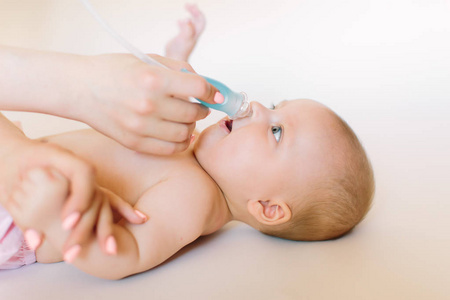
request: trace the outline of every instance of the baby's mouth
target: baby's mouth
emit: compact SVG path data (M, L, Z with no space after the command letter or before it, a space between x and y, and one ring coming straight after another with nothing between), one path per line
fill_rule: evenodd
M234 120L226 120L225 123L226 126L230 132L232 131L233 121Z

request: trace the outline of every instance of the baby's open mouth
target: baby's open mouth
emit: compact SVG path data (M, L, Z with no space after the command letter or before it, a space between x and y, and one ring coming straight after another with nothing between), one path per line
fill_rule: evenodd
M226 127L228 128L230 132L232 131L233 121L234 120L226 120L225 123Z

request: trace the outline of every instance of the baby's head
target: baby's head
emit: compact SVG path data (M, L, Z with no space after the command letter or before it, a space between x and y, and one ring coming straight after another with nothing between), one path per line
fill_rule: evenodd
M324 240L339 237L345 234L361 221L369 209L374 191L374 182L372 168L363 148L354 133L346 123L326 106L311 100L282 101L273 109L269 109L256 102L251 103L253 112L251 116L231 122L226 118L204 130L195 145L195 155L202 166L222 189L233 217L248 224L266 234L294 240Z

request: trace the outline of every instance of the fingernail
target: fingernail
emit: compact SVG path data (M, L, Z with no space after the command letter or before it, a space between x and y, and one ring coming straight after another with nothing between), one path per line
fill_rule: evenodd
M190 139L190 143L191 145L194 141L196 137L194 136L196 135L191 135Z
M62 224L63 229L65 230L69 230L73 228L80 218L80 213L78 212L74 212L65 218Z
M147 220L147 216L143 214L143 213L138 210L135 210L135 214L139 216L141 218L145 220Z
M216 92L216 93L214 97L214 102L218 103L219 104L223 103L224 101L224 97L220 92Z
M24 234L24 239L25 237L26 242L30 248L31 249L34 251L38 248L41 243L41 238L38 232L32 229L28 229Z
M64 261L70 264L73 262L78 255L81 249L81 246L79 245L74 245L68 250L64 253Z
M109 236L106 241L106 250L108 254L112 255L116 255L117 253L117 244L115 238L113 236Z

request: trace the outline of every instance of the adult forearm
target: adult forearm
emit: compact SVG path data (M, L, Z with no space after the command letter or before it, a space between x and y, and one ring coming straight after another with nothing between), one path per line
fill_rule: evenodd
M27 137L23 133L23 132L7 119L4 115L0 113L0 158L1 163L0 166L0 203L3 207L8 199L7 195L7 191L10 186L9 182L6 182L7 180L12 178L14 170L8 168L7 163L9 163L8 159L8 155L17 144L27 140Z
M66 54L22 49L4 46L0 46L0 110L5 110L28 111L46 113L68 118L73 118L74 111L73 107L79 99L83 97L83 79L86 75L86 68L87 60L82 56L71 54Z
M13 178L13 167L8 168L7 164L11 163L10 158L10 154L16 152L17 147L20 147L21 145L25 145L30 141L20 129L9 120L0 112L0 161L2 162L0 166L0 192L2 189L9 189L8 184L5 182L9 179ZM1 201L5 201L6 199L0 195L0 203L5 204Z
M16 140L20 140L27 139L27 138L20 129L16 126L10 121L2 114L0 112L0 138L2 142L2 147L0 147L0 152L2 148L6 145L8 145L8 142L12 140L10 139Z

